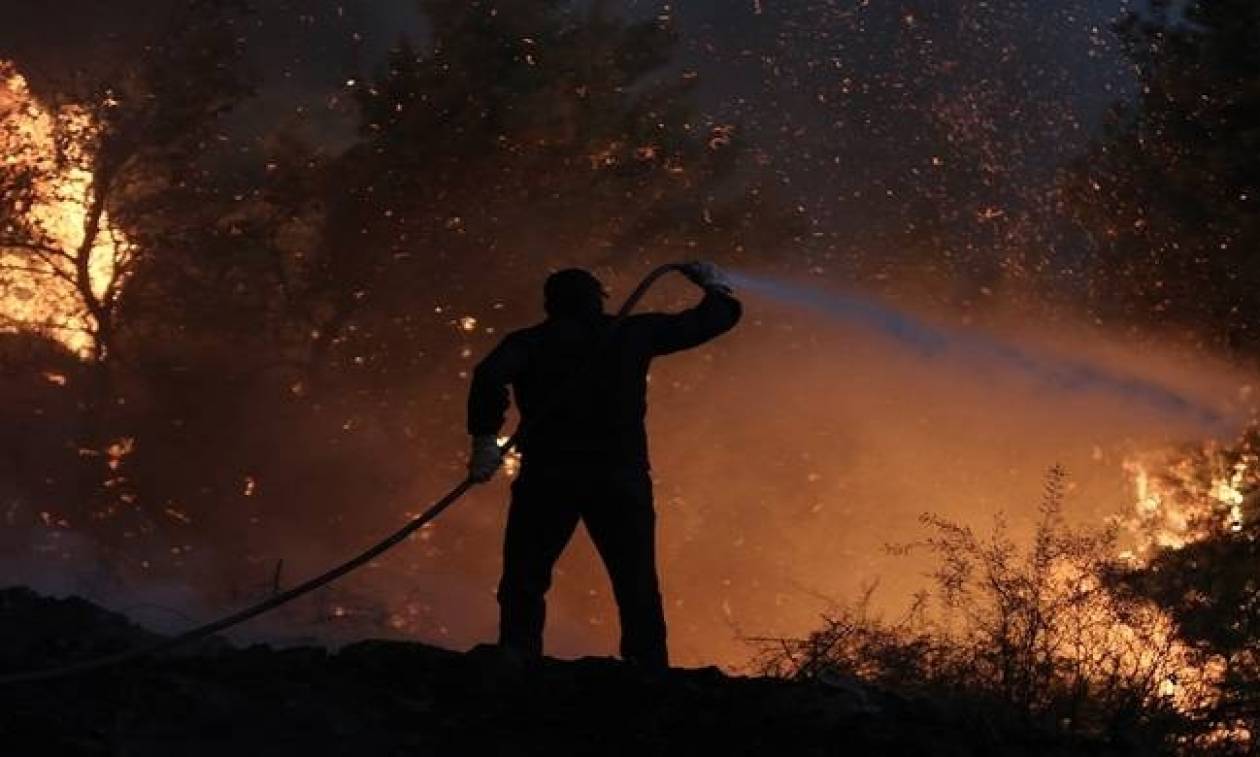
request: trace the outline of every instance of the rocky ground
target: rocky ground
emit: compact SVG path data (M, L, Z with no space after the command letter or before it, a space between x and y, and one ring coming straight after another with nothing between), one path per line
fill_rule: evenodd
M653 676L610 659L549 660L532 670L516 665L489 648L461 654L416 643L365 641L331 652L322 648L233 647L218 641L173 656L55 682L12 684L0 687L0 753L7 755L303 755L557 755L580 754L954 755L1119 754L1098 745L1064 744L1025 728L1000 727L939 702L908 700L840 681L831 686L728 676L715 669L681 670ZM125 619L80 599L51 599L17 588L0 590L0 673L43 667L127 649L156 637Z

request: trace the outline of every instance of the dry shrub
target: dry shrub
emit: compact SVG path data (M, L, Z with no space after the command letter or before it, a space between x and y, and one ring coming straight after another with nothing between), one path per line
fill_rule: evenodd
M927 539L891 548L899 553L926 550L936 558L932 591L917 596L908 614L894 622L870 613L869 593L853 606L839 608L824 618L823 627L804 639L758 639L760 672L785 678L822 681L849 676L895 695L930 698L953 706L982 709L985 719L1032 724L1068 735L1134 745L1170 747L1195 736L1196 723L1190 714L1212 694L1211 677L1203 657L1180 641L1169 618L1151 603L1111 588L1110 577L1120 568L1116 529L1077 530L1065 524L1062 513L1066 474L1059 466L1049 470L1031 545L1020 547L999 515L989 533L981 535L965 525L930 514L920 519L931 531Z

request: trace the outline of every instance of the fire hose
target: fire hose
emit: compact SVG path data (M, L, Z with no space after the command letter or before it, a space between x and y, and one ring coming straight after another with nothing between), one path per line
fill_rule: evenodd
M0 685L53 680L81 674L147 658L217 634L277 608L330 583L361 567L399 544L412 534L433 521L466 494L476 483L470 478L466 478L455 487L399 529L359 554L314 577L245 608L174 636L168 637L146 646L59 667L0 675ZM645 276L618 310L592 355L597 354L608 341L608 337L632 311L657 280L671 271L682 270L682 264L673 263L658 267ZM505 455L517 446L528 426L523 421L509 439L500 446L500 453ZM570 378L570 382L579 380L589 361ZM548 408L544 407L542 412L531 421L535 424L546 416ZM556 397L563 397L566 392L557 392Z

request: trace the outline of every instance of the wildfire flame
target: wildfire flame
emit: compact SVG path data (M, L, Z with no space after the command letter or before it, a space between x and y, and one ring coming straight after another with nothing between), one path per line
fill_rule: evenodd
M1260 457L1247 450L1234 458L1214 442L1191 455L1170 459L1166 453L1129 458L1123 465L1131 480L1135 497L1134 512L1126 525L1134 537L1135 547L1125 557L1141 561L1160 548L1179 549L1203 539L1221 527L1235 533L1241 531L1245 524L1244 507L1250 492L1255 492L1260 481Z
M92 158L85 147L96 129L85 109L67 106L52 112L34 97L26 79L10 64L0 60L0 148L6 168L23 167L31 170L34 201L27 207L14 208L51 248L38 251L0 246L0 332L32 331L45 334L84 358L90 354L97 325L75 283L76 267L88 225L88 199L93 185ZM110 232L98 234L86 251L91 292L98 298L119 284L118 277L131 249L129 241L102 216L101 228ZM80 137L69 144L57 144L66 134Z
M1225 531L1237 534L1244 529L1248 500L1260 495L1260 459L1245 436L1233 450L1212 441L1193 451L1155 453L1129 458L1123 465L1131 480L1135 499L1134 510L1125 525L1134 538L1135 547L1121 556L1136 566L1143 566L1161 549L1179 550ZM1203 665L1189 665L1162 684L1161 689L1182 710L1217 701L1226 670L1225 661L1211 656ZM1221 726L1206 738L1205 744L1249 745L1253 736L1244 726ZM1161 635L1167 634L1173 649L1182 658L1185 645L1172 636L1173 627L1166 613L1158 612ZM1195 697L1186 696L1186 681L1194 681L1199 691Z

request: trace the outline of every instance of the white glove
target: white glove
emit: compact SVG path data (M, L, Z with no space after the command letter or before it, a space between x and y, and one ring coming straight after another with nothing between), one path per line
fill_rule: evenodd
M706 261L692 261L682 265L680 270L690 281L706 290L718 291L724 294L731 294L733 290L733 285L728 275L714 263Z
M484 483L490 480L501 466L503 462L503 453L494 435L473 436L468 468L469 478L473 483Z

